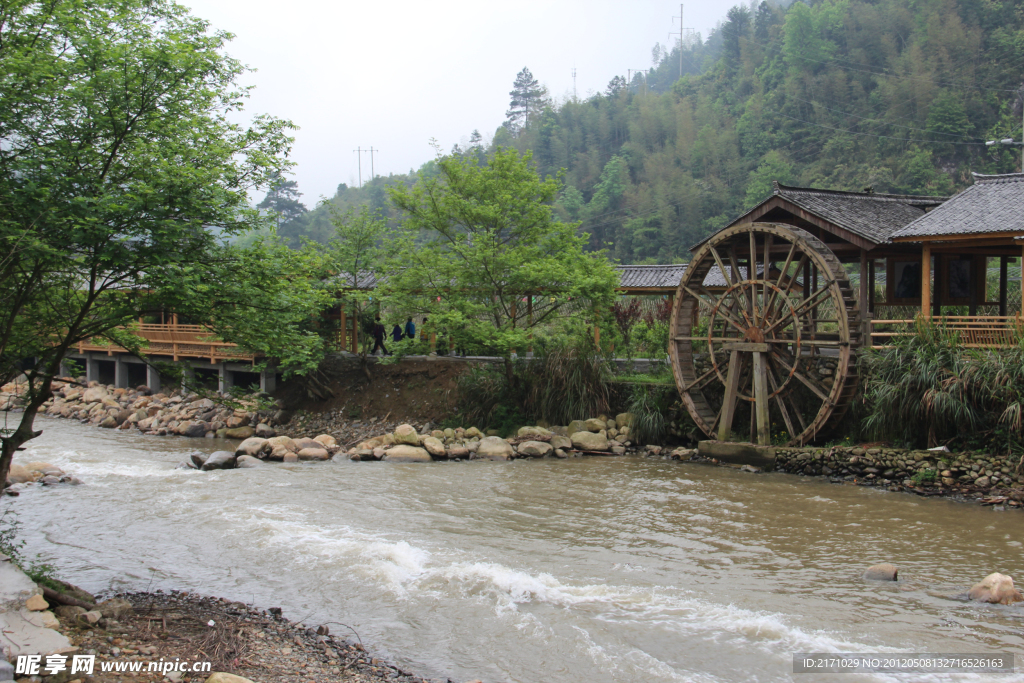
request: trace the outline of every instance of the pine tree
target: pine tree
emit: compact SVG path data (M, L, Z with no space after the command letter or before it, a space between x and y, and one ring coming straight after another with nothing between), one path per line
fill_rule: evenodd
M286 179L280 175L276 175L265 197L256 208L273 211L276 215L277 228L305 214L308 210L304 204L298 199L303 194L297 190L297 183L293 180Z
M527 126L531 116L542 109L546 101L547 90L537 82L528 68L524 67L517 75L510 96L510 108L507 112L505 125L515 136Z

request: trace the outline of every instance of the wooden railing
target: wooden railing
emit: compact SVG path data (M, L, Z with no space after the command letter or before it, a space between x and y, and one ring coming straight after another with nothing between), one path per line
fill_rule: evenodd
M1019 314L1004 316L946 316L927 319L922 318L893 320L879 319L869 321L871 348L880 349L891 345L892 340L899 337L911 336L917 333L917 324L929 322L957 334L963 346L970 348L997 348L1013 346L1018 343L1024 333L1024 319Z
M144 350L149 355L172 356L176 362L180 358L199 358L208 359L212 363L224 361L252 361L257 357L239 350L236 344L221 341L207 328L199 325L169 324L153 324L143 323L130 326L130 331L146 340ZM124 348L98 340L90 340L78 344L78 352L93 351L102 351L110 355L127 352Z

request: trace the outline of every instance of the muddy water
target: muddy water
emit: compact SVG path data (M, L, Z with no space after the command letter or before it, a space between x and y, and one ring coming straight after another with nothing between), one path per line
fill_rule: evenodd
M188 589L284 609L287 617L310 624L331 623L334 634L353 626L367 645L420 675L463 680L584 683L612 681L965 680L963 676L893 677L850 674L829 677L792 673L793 652L1024 652L1024 607L977 606L961 599L969 584L995 570L1024 579L1021 514L776 474L754 475L701 465L624 458L391 465L383 463L298 464L209 473L173 469L184 453L208 441L126 435L56 420L44 420L44 433L19 460L48 460L85 480L83 487L34 488L11 500L20 510L29 553L55 565L61 574L91 590ZM866 565L889 560L901 566L900 583L866 583L858 577Z

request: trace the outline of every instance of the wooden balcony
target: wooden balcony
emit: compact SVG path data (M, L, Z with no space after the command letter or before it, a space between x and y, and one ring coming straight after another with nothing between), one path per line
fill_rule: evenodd
M932 318L928 321L922 318L893 320L881 319L870 320L870 342L873 349L881 349L891 345L893 339L915 335L919 322L931 322L945 329L956 333L965 348L1002 348L1016 346L1024 333L1024 317L1018 315L972 316L944 316L940 318Z
M203 326L172 323L164 324L137 323L128 329L147 341L143 348L149 356L171 356L176 361L182 358L193 358L208 359L211 364L225 361L250 362L255 360L257 356L239 350L236 344L220 341L210 330ZM112 356L118 353L127 353L126 349L107 343L103 340L92 339L77 345L80 353L87 351L100 351Z

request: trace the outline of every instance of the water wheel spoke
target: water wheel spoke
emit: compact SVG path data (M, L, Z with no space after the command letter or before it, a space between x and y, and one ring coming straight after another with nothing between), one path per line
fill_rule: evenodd
M722 316L726 320L742 333L746 331L746 327L726 309L726 310L721 309L721 304L724 303L724 299L713 295L702 286L698 290L704 292L706 296L718 302L719 306L718 311ZM692 296L699 299L700 295L684 283L683 289Z
M790 416L785 404L785 398L779 391L779 384L775 376L775 372L772 363L769 358L768 367L768 372L767 374L772 393L787 430L792 439L797 438L798 434L795 430Z
M710 246L710 251L726 282L728 295L735 299L736 297L734 288L739 282L740 275L738 269L734 270L728 270L724 264L720 254L714 246ZM730 247L730 262L735 264L735 257L732 253ZM747 327L751 322L744 312L743 317L747 319ZM724 301L724 296L719 299Z
M806 309L816 304L822 298L830 293L830 286L833 282L826 282L824 286L806 298L782 317L764 331L765 334L769 334L778 326L788 319L794 319Z
M684 386L682 390L684 391L690 391L701 387L705 384L707 380L716 376L716 368L713 367L689 384Z
M802 373L796 368L796 364L787 365L780 355L774 348L771 353L775 358L791 375L799 380L820 398L824 401L829 401L828 395L829 389L822 386Z

